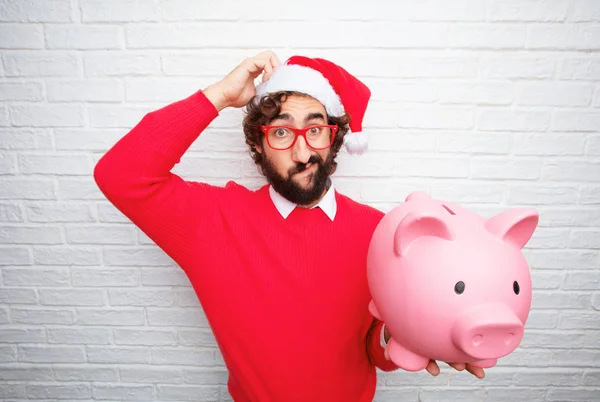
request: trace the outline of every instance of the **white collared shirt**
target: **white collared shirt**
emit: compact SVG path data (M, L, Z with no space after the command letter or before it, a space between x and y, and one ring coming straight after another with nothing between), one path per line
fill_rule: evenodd
M337 211L337 206L333 184L332 183L328 190L315 206L311 207L311 209L318 207L322 209L327 216L333 221ZM285 220L298 205L288 200L274 190L272 186L269 186L269 194L276 208Z

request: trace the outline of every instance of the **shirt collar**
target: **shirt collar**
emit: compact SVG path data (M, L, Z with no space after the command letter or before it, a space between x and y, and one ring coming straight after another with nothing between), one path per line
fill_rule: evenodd
M331 184L328 190L318 203L310 209L318 207L322 209L325 214L333 221L337 211L337 205L335 197L335 192L333 184ZM269 194L276 208L285 220L297 206L296 204L288 200L274 190L272 186L269 186Z

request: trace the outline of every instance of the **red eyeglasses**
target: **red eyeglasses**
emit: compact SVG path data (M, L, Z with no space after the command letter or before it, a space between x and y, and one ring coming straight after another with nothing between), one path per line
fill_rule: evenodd
M285 150L290 148L296 143L298 136L302 136L309 147L315 150L321 150L329 148L333 143L336 134L339 128L337 125L316 125L300 129L287 126L260 126L261 130L265 135L268 144L272 149L279 150Z

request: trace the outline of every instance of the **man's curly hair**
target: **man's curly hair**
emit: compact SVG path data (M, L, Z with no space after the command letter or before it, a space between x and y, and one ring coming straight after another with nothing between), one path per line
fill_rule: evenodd
M256 146L258 145L262 147L264 134L259 127L267 124L280 114L281 110L281 106L286 100L288 96L294 95L307 97L309 95L293 91L281 91L275 93L269 94L262 97L259 102L251 101L246 107L245 111L246 115L243 121L243 127L246 143L249 147L249 152L253 160L259 167L262 173L263 155L257 151ZM335 170L337 165L335 159L343 143L343 139L349 129L348 124L351 118L347 113L339 117L328 116L328 125L336 125L339 127L330 150L331 154L330 156L332 163L332 174Z

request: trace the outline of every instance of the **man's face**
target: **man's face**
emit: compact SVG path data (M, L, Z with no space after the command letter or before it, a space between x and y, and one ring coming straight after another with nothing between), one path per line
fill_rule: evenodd
M289 200L299 205L312 206L321 198L325 191L332 164L330 148L322 150L314 150L307 145L303 137L298 137L295 143L289 150L277 150L271 149L264 138L261 147L256 148L263 156L262 168L268 181L276 191ZM290 95L282 104L280 114L267 124L271 126L283 125L298 128L303 128L315 125L328 125L326 111L322 104L314 98L306 96Z

